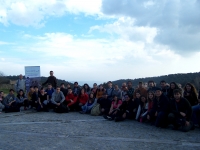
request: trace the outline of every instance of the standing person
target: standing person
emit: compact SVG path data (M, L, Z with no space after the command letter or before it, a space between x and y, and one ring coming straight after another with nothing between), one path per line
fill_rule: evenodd
M12 88L11 90L10 88L9 93L4 99L5 111L5 113L12 112L19 112L20 110L16 102L16 98L14 94L14 90Z
M5 107L3 102L4 98L4 94L3 91L0 91L0 114Z
M114 86L113 95L117 96L117 98L121 100L122 98L122 93L118 86L119 85L116 85Z
M155 98L153 102L153 107L151 111L150 112L150 119L154 120L155 118L155 126L158 127L167 127L167 124L168 126L166 119L167 121L167 117L169 110L169 101L167 97L162 93L162 89L161 88L157 88L155 92Z
M19 107L24 106L24 110L27 110L28 106L29 108L29 103L28 99L25 95L25 92L21 89L17 95L16 100L16 102Z
M190 83L187 83L184 88L184 95L183 93L184 97L185 98L190 102L191 106L193 106L198 104L197 91L195 87L193 87L195 86Z
M164 95L168 96L169 88L166 83L167 82L163 80L161 81L160 82L160 86L162 90L163 94L166 94Z
M56 90L52 95L51 101L52 105L53 108L55 112L60 113L68 112L68 109L66 105L64 104L65 98L63 94L60 90L60 87L57 87Z
M113 92L112 82L110 81L108 81L107 86L108 84L108 88L106 90L107 97L111 102L112 100L113 94L112 96Z
M30 92L31 81L29 77L27 77L25 81L25 91L26 89L25 93L27 97L29 90Z
M174 127L175 131L176 130L180 127L181 127L181 130L186 132L190 130L192 126L190 122L192 113L192 109L190 104L187 99L186 99L181 96L182 94L183 93L179 90L178 89L174 90L174 100L173 98L170 102L170 112L168 116L169 123L171 123Z
M66 98L67 92L68 94L68 89L65 88L65 84L63 83L60 84L60 89L63 93Z
M122 101L123 101L127 100L125 98L125 94L126 96L128 92L128 88L126 83L124 83L126 82L122 83L122 88L121 86L122 94Z
M50 75L47 79L46 82L45 82L42 84L43 86L48 83L49 83L53 86L54 90L57 86L57 80L55 76L53 74L55 73L52 71L50 71Z
M183 89L179 88L180 87L176 84L178 83L172 82L171 81L170 86L168 91L168 95L167 95L169 99L173 99L174 97L174 93L172 92L176 89L183 91L181 90Z
M134 88L132 86L132 82L130 81L127 82L128 88L127 93L131 99L133 98Z
M93 87L91 90L92 93L94 94L94 98L96 98L96 96L98 88L97 83L95 83L94 82Z
M147 92L151 91L155 92L156 90L157 89L154 81L150 80L149 82L148 80L148 88Z
M76 97L77 96L79 95L81 90L78 84L78 82L74 82L73 93Z
M23 77L21 73L19 76L19 78L16 83L16 88L17 94L21 88L24 92L25 90L25 79L24 81Z
M147 95L147 91L143 86L143 82L139 82L138 85L138 87L135 91L133 95L134 100L136 97L136 93L138 92L142 95L146 97Z

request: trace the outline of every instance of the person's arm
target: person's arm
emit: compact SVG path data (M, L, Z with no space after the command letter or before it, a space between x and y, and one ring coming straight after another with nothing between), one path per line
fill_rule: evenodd
M110 109L109 114L113 111L113 104L112 102Z
M57 87L57 81L56 77L54 78L55 88Z
M122 104L122 101L118 102L117 110Z
M61 100L60 103L63 103L65 100L64 94L61 92L60 91L61 96Z
M192 108L189 102L190 101L185 100L185 104L187 109L186 118L186 120L190 121L192 116Z
M44 85L48 83L49 81L49 76L46 81L47 82L45 82L41 85Z
M55 93L52 94L51 102L56 105L57 105L57 102L55 102Z

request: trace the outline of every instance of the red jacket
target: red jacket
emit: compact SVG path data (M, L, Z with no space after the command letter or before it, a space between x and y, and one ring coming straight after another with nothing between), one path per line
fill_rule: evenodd
M73 95L75 94L72 93L71 94L67 94L66 98L64 99L67 101L68 105L67 106L69 107L77 102L77 97ZM70 100L70 99L74 101L72 103Z
M82 103L83 105L87 102L89 98L88 94L85 93L85 94L82 95L82 93L79 97L79 103Z

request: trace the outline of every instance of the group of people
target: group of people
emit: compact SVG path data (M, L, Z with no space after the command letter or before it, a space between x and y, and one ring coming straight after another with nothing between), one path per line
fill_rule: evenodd
M20 81L17 84L22 86L17 88L17 95L15 98L14 90L10 88L9 94L4 98L2 90L0 93L0 109L6 112L16 112L20 111L20 107L24 106L24 110L31 108L34 108L38 111L48 111L51 109L58 113L66 113L70 111L77 111L83 114L102 115L105 119L116 122L123 121L127 119L131 119L143 123L147 122L158 127L166 128L170 124L172 124L174 130L188 131L192 129L196 126L200 126L200 92L198 93L195 87L191 83L187 83L183 89L174 82L172 82L168 85L165 81L161 81L159 86L155 85L154 81L148 81L148 87L144 87L143 82L139 82L137 88L134 89L131 81L122 84L121 88L117 85L113 86L111 80L107 84L107 88L104 88L102 84L98 85L94 83L92 89L88 84L84 84L82 87L78 85L78 82L74 82L74 87L67 86L66 88L64 83L57 87L56 77L52 75L54 71L50 71L50 76L43 85L48 84L46 89L42 87L40 89L36 86L30 88L27 93L23 87ZM23 80L21 74L19 79Z

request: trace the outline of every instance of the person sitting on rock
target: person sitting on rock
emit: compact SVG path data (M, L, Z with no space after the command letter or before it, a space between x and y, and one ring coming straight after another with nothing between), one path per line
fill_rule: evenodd
M168 116L169 123L173 125L175 130L177 130L180 126L181 128L181 130L186 132L190 130L192 126L191 121L192 112L192 108L188 100L182 97L182 92L180 90L176 89L175 91L174 89L174 100L173 98L170 102L170 112Z

